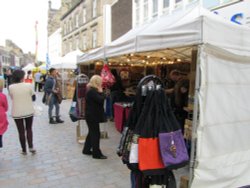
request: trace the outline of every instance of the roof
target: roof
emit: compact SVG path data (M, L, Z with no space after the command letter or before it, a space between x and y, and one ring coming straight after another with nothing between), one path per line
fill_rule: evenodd
M91 51L78 58L78 63L108 58L122 55L132 53L144 52L160 50L171 48L203 44L207 43L221 48L233 51L237 51L238 54L246 55L250 54L250 28L246 26L238 25L227 20L199 6L195 6L184 11L176 11L171 15L167 15L163 16L154 22L149 24L144 25L138 28L132 29L124 35L111 43L100 48ZM226 31L228 35L224 35Z

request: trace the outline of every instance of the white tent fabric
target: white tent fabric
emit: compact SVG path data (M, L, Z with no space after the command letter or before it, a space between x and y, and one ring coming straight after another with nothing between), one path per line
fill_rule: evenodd
M250 131L250 120L249 116L250 112L250 102L249 98L250 88L250 57L243 57L235 54L231 54L218 48L204 47L202 50L200 63L201 75L201 85L199 95L200 112L199 116L199 124L197 128L197 154L196 159L198 164L194 171L194 179L192 184L192 188L199 188L204 187L208 188L221 187L231 188L240 187L246 185L250 185L250 139L249 135Z
M32 69L36 68L33 63L30 63L21 69L24 71L30 71L28 70L32 71Z
M61 63L55 63L51 65L51 67L59 69L75 69L77 66L77 56L79 56L83 55L83 51L82 53L80 50L77 50L70 52L64 56L59 60L56 61Z
M169 48L192 45L207 43L216 46L245 55L250 54L250 46L249 27L235 24L207 10L200 7L196 7L184 11L180 11L173 14L164 16L154 22L154 23L145 25L139 28L130 30L127 34L114 41L110 44L98 49L88 52L90 53L85 54L77 59L78 63L118 56L120 55L132 53L149 51Z

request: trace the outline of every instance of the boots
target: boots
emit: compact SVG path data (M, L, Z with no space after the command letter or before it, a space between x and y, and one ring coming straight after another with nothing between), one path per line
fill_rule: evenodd
M49 123L50 124L57 124L57 122L52 118L50 118Z
M63 123L64 121L59 118L61 117L56 117L56 123Z

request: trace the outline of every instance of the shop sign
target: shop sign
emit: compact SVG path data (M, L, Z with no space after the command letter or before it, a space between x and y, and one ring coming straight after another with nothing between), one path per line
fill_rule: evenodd
M213 11L214 13L224 17L225 18L237 24L248 25L250 26L250 0L249 1L245 1L233 4L226 7L219 8Z

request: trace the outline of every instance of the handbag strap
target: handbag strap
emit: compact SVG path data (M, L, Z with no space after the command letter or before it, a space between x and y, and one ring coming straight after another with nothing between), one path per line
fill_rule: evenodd
M164 92L161 92L161 99L162 97L164 102L162 102L161 107L162 112L161 118L162 116L162 121L163 123L161 125L161 132L172 132L177 130L180 129L180 126L176 118L170 105L168 105L168 102L167 97Z
M143 105L142 110L139 117L135 127L135 133L140 135L145 133L145 129L146 129L145 125L147 117L150 116L150 112L151 112L154 93L153 91L149 91L147 95L145 101Z

